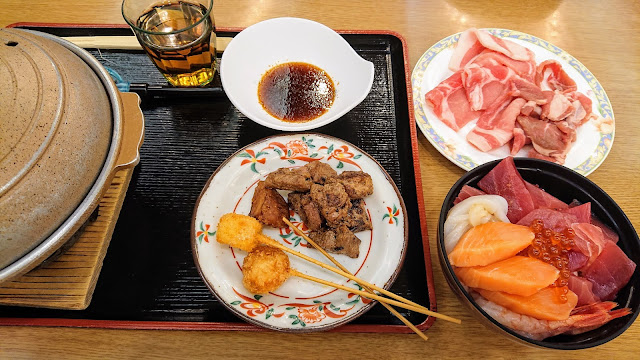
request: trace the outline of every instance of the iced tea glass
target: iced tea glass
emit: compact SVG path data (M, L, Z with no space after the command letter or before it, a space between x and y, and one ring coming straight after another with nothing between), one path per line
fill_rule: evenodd
M122 4L122 15L132 29L142 47L159 70L171 85L181 87L205 86L213 79L216 67L215 26L212 10L214 0L124 0Z

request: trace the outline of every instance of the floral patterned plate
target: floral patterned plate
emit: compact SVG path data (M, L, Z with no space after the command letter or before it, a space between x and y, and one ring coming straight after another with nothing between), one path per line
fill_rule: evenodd
M202 277L215 296L234 313L248 322L274 330L304 332L326 330L346 323L362 314L372 306L373 302L357 295L296 278L289 278L276 292L260 295L251 294L243 287L241 267L246 252L216 242L216 227L221 216L230 212L249 214L253 194L258 181L264 180L268 173L282 167L300 167L314 160L328 163L339 173L346 170L363 171L371 174L375 193L364 199L366 208L373 225L373 230L356 233L361 240L360 255L356 260L340 254L334 257L357 276L378 286L389 288L395 279L404 259L408 236L408 224L405 217L405 206L396 186L385 171L372 157L348 142L322 134L303 133L267 137L243 148L226 160L214 173L204 188L196 204L192 226L192 248L196 264ZM324 257L288 228L277 229L264 226L264 233L289 247L329 264ZM307 274L358 289L357 284L293 256L289 256L293 268ZM295 224L300 224L299 216L290 211L290 219ZM281 191L285 199L288 192Z
M589 121L577 129L577 138L568 154L564 165L585 176L594 171L604 160L608 154L613 143L615 128L614 115L608 98L602 86L588 69L571 55L550 43L537 37L513 30L497 29L484 29L498 37L507 39L526 47L535 53L537 63L550 59L559 61L569 76L576 81L579 91L591 98L593 105L593 112L599 117ZM469 170L484 163L509 156L510 149L507 145L486 153L478 150L466 141L466 135L474 126L475 120L456 132L443 124L425 103L425 94L453 73L447 67L460 33L444 38L428 49L419 60L412 73L412 82L415 117L419 128L436 149L452 162L465 170ZM526 157L531 146L527 144L516 156Z

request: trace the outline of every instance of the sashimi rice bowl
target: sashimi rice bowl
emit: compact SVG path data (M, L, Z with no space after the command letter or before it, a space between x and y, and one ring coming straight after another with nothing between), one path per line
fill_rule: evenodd
M640 259L640 241L631 223L616 203L597 185L572 170L544 160L509 157L477 167L463 176L452 188L444 201L439 221L438 236L438 253L447 281L456 294L484 324L518 341L535 346L558 349L583 349L606 343L624 332L635 320L640 306L640 297L634 289L640 280L636 266Z

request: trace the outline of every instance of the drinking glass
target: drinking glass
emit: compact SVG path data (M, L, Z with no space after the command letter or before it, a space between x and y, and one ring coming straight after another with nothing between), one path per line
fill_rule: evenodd
M124 0L122 4L122 13L125 20L130 26L142 47L162 74L170 84L180 87L187 87L204 86L213 80L216 68L216 43L215 26L212 10L214 0Z

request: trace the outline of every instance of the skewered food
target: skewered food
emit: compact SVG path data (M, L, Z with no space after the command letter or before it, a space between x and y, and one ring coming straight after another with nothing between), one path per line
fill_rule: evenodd
M266 245L258 245L244 258L242 270L243 274L243 284L247 290L255 294L261 294L273 291L280 287L289 277L291 268L288 256L282 250Z
M239 214L229 213L222 216L219 222L216 235L216 240L220 243L226 244L248 252L252 250L259 244L258 239L258 235L261 235L262 230L262 226L259 221L251 217Z

